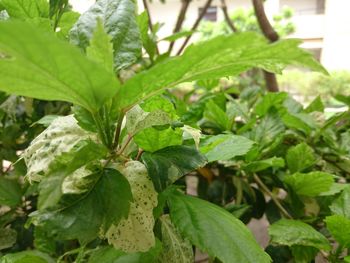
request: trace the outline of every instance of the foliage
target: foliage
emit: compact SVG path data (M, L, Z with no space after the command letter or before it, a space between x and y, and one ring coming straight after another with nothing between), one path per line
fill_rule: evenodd
M79 18L72 14L66 1L25 0L27 1L1 1L10 20L0 22L0 90L19 96L1 94L1 159L13 162L9 168L1 169L0 186L0 237L1 262L193 262L196 247L217 262L271 262L281 250L286 251L284 258L310 262L320 250L332 262L339 262L349 245L348 232L342 235L339 224L349 225L348 190L350 151L347 143L350 139L348 111L327 119L322 114L324 108L320 98L305 108L286 93L266 93L255 85L244 90L220 88L219 83L225 77L235 76L253 68L259 68L278 73L290 65L297 65L321 72L327 72L308 53L298 48L299 40L281 40L271 45L257 33L248 32L218 37L192 45L180 56L173 57L155 52L154 35L148 33L146 13L137 16L134 0L100 1ZM244 223L264 215L270 220L271 245L264 252ZM185 82L195 84L184 100L167 90ZM335 251L330 243L333 237L340 245ZM150 57L142 56L141 43ZM194 176L198 179L197 186L189 183ZM70 23L62 24L70 14ZM186 195L191 190L197 197ZM44 103L46 111L39 107Z

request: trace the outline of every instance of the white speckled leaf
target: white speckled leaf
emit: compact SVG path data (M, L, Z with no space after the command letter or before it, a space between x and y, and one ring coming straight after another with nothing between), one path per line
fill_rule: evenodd
M161 222L161 227L162 239L163 251L158 260L158 262L177 263L190 263L194 262L194 256L192 247L191 243L187 240L183 239L179 232L172 223L170 219L169 215L164 215L160 218Z
M36 137L22 155L28 168L27 173L27 178L31 181L39 181L48 171L50 165L57 157L66 152L68 152L79 142L86 139L95 137L93 136L95 135L84 130L77 124L77 120L71 115L68 116L56 118L47 129L42 132L38 137Z
M120 221L118 225L112 225L110 229L108 230L106 235L109 243L113 245L115 248L120 249L126 252L145 252L155 245L155 237L153 231L154 223L153 210L157 205L157 193L155 190L152 182L148 175L146 168L141 162L135 161L131 161L125 164L125 168L121 171L129 182L132 192L134 200L131 204L128 218Z

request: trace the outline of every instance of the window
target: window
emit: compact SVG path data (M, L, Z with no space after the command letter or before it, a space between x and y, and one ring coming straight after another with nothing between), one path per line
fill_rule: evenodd
M203 18L203 20L209 21L213 21L213 22L217 21L217 7L209 7L206 12ZM201 13L203 9L204 8L199 8L199 14L201 14Z
M318 14L324 14L325 10L325 0L317 0L317 5L316 9L317 7L316 12Z
M306 50L308 51L313 54L313 55L317 61L320 61L321 57L322 49L320 48L311 48Z

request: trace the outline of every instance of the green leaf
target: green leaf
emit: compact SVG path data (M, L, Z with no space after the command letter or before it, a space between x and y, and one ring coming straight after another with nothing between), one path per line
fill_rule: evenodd
M153 210L157 205L157 193L154 189L153 184L147 173L146 167L141 162L135 161L130 161L125 164L125 168L122 169L122 172L129 182L133 197L133 201L130 206L130 211L128 216L126 219L122 219L119 223L112 225L107 232L106 235L108 242L116 248L123 250L125 252L145 252L155 245L155 238L153 230L154 224Z
M311 116L304 113L291 113L285 112L282 117L283 122L287 127L301 131L306 135L309 135L311 131L314 126L314 122Z
M39 251L35 250L26 250L28 251L24 251L16 253L11 254L7 254L0 258L0 263L53 263L56 261L53 259L48 255Z
M57 36L65 40L68 40L69 36L69 32L80 16L80 14L76 12L72 11L68 11L63 13L59 21L58 27L59 31L55 33L57 34Z
M244 137L231 134L221 134L214 136L210 136L203 140L200 147L200 151L206 156L209 162L220 160L228 160L233 158L237 156L241 156L247 153L252 147L254 142Z
M136 135L139 132L147 128L149 128L153 126L158 126L170 124L172 121L167 113L161 110L157 110L150 112L145 112L140 106L136 105L130 110L126 113L126 125L128 132L129 135L132 136Z
M84 49L88 46L91 38L96 27L98 18L101 21L106 32L111 36L114 50L114 64L117 70L124 68L135 62L140 55L141 51L141 43L140 34L136 20L136 6L133 0L99 0L92 7L81 16L70 32L70 38L72 43L81 47Z
M18 95L26 96L46 100L61 100L71 102L79 105L87 109L92 112L97 111L107 99L112 97L118 90L119 84L115 77L111 74L105 71L103 67L96 64L85 58L78 49L68 44L57 39L52 35L41 31L26 23L12 21L12 22L0 22L0 53L4 55L0 57L0 90Z
M319 71L325 72L324 68L314 60L310 54L298 48L300 42L296 40L283 40L273 44L268 44L264 38L255 33L249 32L244 33L227 36L220 36L205 42L198 43L187 48L183 55L178 57L172 58L159 63L150 69L139 74L127 81L119 93L120 104L121 108L129 108L146 98L151 96L165 88L171 88L182 82L187 82L204 79L212 79L229 76L234 76L251 68L256 67L279 73L285 67L292 64L306 66Z
M158 262L177 263L194 263L194 255L191 243L187 240L183 239L179 232L172 223L170 219L169 215L164 215L160 218L161 226L162 242L163 246L163 250L159 258L158 257Z
M102 247L97 249L93 251L89 259L88 263L102 263L100 262L107 263L152 263L156 262L158 256L161 251L162 246L160 241L156 239L156 245L146 252L142 253L141 252L135 253L126 253L120 250L118 250L110 246Z
M187 30L183 31L177 32L173 34L162 39L163 40L167 41L171 41L172 42L184 37L186 37L193 34L194 33L196 32L194 31L185 31Z
M112 38L106 33L103 25L100 19L99 21L98 19L96 27L90 40L90 44L86 49L87 57L99 64L103 65L107 71L113 73L113 46L111 42Z
M326 217L325 221L327 226L327 228L339 244L345 248L350 248L350 219L345 217L341 215L334 215Z
M10 17L20 19L29 19L41 17L46 17L46 19L49 15L49 6L48 1L44 0L1 0L1 3L6 10Z
M82 243L89 242L105 232L104 229L108 229L112 223L118 223L124 217L128 216L130 204L132 197L130 186L128 182L122 174L116 170L112 169L105 169L102 173L91 174L96 183L84 194L77 200L66 206L57 208L56 210L44 210L35 212L30 215L32 223L49 231L51 236L58 240L65 240L78 239Z
M259 115L259 116L263 116L267 114L270 108L274 107L277 109L278 109L282 106L284 101L287 99L288 95L288 94L284 92L274 93L268 92L267 94L263 96L261 100L255 107L255 113Z
M315 158L313 149L310 147L305 143L301 143L289 149L286 155L286 161L289 169L291 173L300 172L301 172L307 168L308 168L315 164L316 160Z
M316 112L314 111L320 112L324 112L324 105L322 101L320 96L318 96L306 107L305 112L307 113Z
M17 232L14 230L10 228L0 228L0 250L12 247L16 242L17 236Z
M40 181L45 174L49 171L49 167L55 160L59 156L70 151L75 145L81 141L94 138L94 134L89 133L81 128L77 123L76 119L71 115L63 117L59 117L53 120L50 126L31 142L30 146L25 151L22 155L27 165L27 177L29 180Z
M340 195L340 196L335 199L330 206L332 213L343 216L349 219L350 219L350 186L347 186Z
M315 258L319 250L313 247L304 246L294 245L290 247L294 258L294 261L297 263L308 263L312 262Z
M237 262L255 262L263 263L271 261L268 255L264 253L260 246L256 242L252 234L241 221L237 219L228 212L221 208L215 205L200 199L182 194L178 192L169 196L170 215L173 223L180 232L182 236L188 238L190 242L203 251L207 252L211 257L216 257L224 263Z
M17 205L21 202L22 198L22 191L20 185L16 180L8 178L1 176L0 179L0 205L4 205L12 207L18 206Z
M256 172L264 170L271 167L284 167L285 163L283 158L273 157L268 159L257 161L251 162L244 166L243 169L249 172Z
M285 219L281 219L275 223L270 226L268 230L271 241L274 244L290 246L297 245L313 247L321 250L330 251L331 247L328 241L324 236L309 225L300 221L296 220Z
M204 113L204 117L208 120L218 125L219 128L223 131L230 130L230 128L231 124L229 119L225 112L212 100L211 100L206 103L206 107Z
M182 144L182 130L178 128L174 129L170 127L165 129L159 130L155 128L151 127L146 129L145 129L140 132L134 136L134 140L137 145L142 149L149 152L154 152L169 146L180 145Z
M152 61L156 53L157 45L155 40L148 34L149 26L149 19L147 11L145 11L143 12L137 16L137 23L140 30L141 39L143 44L143 46L146 51L150 57Z
M179 145L180 146L171 146L160 150L153 153L146 152L142 154L142 160L145 164L147 168L149 175L152 179L154 185L157 191L160 192L180 178L186 174L196 169L205 166L206 160L204 156L200 154L197 150L191 147Z
M334 178L331 174L323 172L316 171L305 174L301 173L296 173L292 175L286 176L283 181L290 186L298 195L313 197L317 196L324 192L328 191L334 183Z

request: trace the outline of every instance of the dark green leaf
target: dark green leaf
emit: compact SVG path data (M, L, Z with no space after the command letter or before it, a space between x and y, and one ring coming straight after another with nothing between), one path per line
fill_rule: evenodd
M165 88L173 87L180 83L203 79L213 79L228 76L233 76L254 67L259 67L269 71L280 72L286 66L292 64L297 64L309 67L313 69L325 72L324 68L317 63L310 54L298 48L300 42L295 40L285 40L272 44L268 44L264 38L255 33L248 33L235 34L228 36L220 36L205 42L198 43L187 48L185 52L182 56L169 59L156 65L149 70L141 73L126 82L119 94L120 104L121 108L129 108L143 99L151 96Z
M22 198L22 191L20 185L16 180L7 178L6 178L2 176L0 178L0 205L4 205L12 207L14 207L20 203Z
M201 153L203 153L207 158L209 162L220 160L228 160L233 158L237 156L241 156L245 154L250 150L253 145L252 141L244 137L231 134L219 134L221 135L212 136L208 137L202 141L200 148Z
M264 253L260 246L256 242L253 236L243 223L230 214L230 213L219 207L203 200L197 198L184 195L178 192L173 194L169 197L170 212L171 220L183 236L187 238L197 247L203 251L207 252L211 257L216 257L224 263L237 262L255 262L263 263L271 261L268 255Z
M57 39L52 35L41 31L26 23L12 21L12 22L0 22L0 53L3 54L0 58L0 90L18 95L26 96L46 100L61 100L75 103L87 109L92 112L98 110L103 103L117 92L119 84L115 77L111 74L105 71L103 67L96 64L85 58L78 49L71 46Z
M16 242L17 234L18 233L14 230L10 228L0 228L0 250L12 247ZM0 183L1 185L1 181Z
M136 61L136 59L140 56L141 48L141 44L140 33L136 21L136 8L135 3L131 0L99 0L92 7L81 16L70 32L70 38L72 43L81 47L84 49L88 46L91 38L96 27L97 20L100 19L106 32L111 36L114 50L114 62L115 66L118 70L128 66Z
M295 262L300 263L308 263L312 262L315 258L318 252L318 250L317 248L305 246L293 245L291 248L292 253L294 257Z
M208 120L218 125L219 128L223 131L229 131L230 129L231 124L229 119L225 112L212 100L211 100L206 103L206 107L204 113L204 117Z
M160 150L153 153L144 152L142 156L142 159L146 166L150 177L151 177L157 191L159 192L165 189L169 185L173 183L181 177L190 172L196 169L205 165L206 161L205 157L199 153L196 149L186 146L171 146Z
M330 189L334 182L334 176L328 173L315 171L316 172L311 172L306 174L300 173L296 173L292 175L288 176L284 178L285 183L292 187L295 192L299 195L313 197L317 196L324 192L326 192Z
M316 248L321 250L330 251L331 247L327 239L323 235L307 224L297 220L281 219L275 223L270 226L268 231L271 239L271 242L275 244L291 246L296 245L307 246Z
M259 115L259 116L263 116L267 114L270 109L270 108L274 107L277 109L279 109L282 105L283 103L286 99L288 95L288 94L284 92L280 92L278 93L268 93L262 97L261 101L255 106L255 113Z
M38 211L31 214L31 222L38 226L42 226L45 229L50 231L50 235L59 240L79 239L83 243L91 241L99 235L101 230L106 230L112 223L116 223L124 217L128 216L130 204L132 197L130 186L125 177L116 170L110 169L105 169L103 173L94 175L99 177L96 185L85 194L82 198L70 205L54 210L48 210Z
M289 149L288 150L286 157L286 161L289 169L291 173L300 172L313 165L316 161L314 154L314 152L311 147L310 147L305 143L301 143Z

